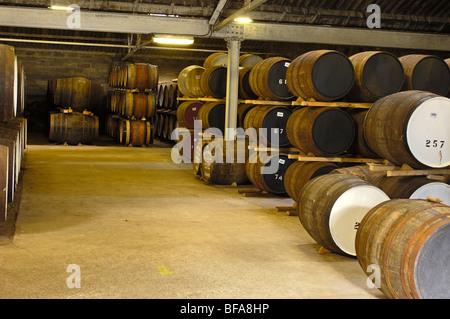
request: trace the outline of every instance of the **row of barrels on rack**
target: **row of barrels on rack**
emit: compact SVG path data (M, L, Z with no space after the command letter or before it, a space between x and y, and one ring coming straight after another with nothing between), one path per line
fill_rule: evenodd
M127 118L135 118L139 119L144 118L151 120L155 115L157 107L157 98L155 93L151 92L135 92L115 91L111 91L108 95L108 101L107 105L110 112L120 115Z
M303 54L292 60L284 57L272 57L259 61L255 58L245 67L241 66L239 73L239 95L241 99L255 99L259 97L265 99L279 101L288 101L297 98L328 102L343 99L350 101L372 103L381 98L401 91L412 90L428 91L439 95L446 96L450 89L450 70L447 62L437 56L429 55L412 54L398 58L389 52L381 51L365 51L348 57L340 52L333 50L315 50ZM227 66L219 63L215 64L193 65L186 68L181 71L178 78L178 83L181 92L184 96L193 98L205 96L216 98L224 98L226 94Z
M147 120L124 118L118 115L109 113L105 121L105 131L108 136L118 143L127 146L141 147L153 144L155 132L155 128L151 121Z
M19 175L23 165L22 165L25 152L27 145L27 119L20 117L13 118L14 119L0 123L0 189L2 190L0 193L0 222L8 219L8 204L13 202L19 181Z
M237 126L244 129L255 128L259 134L257 138L260 145L276 147L296 147L301 153L322 156L354 155L369 158L383 158L398 166L406 164L416 169L427 168L442 168L450 166L450 151L448 118L450 118L450 99L428 92L411 90L396 93L378 100L368 109L317 107L299 107L294 109L283 106L244 104L238 106ZM179 126L194 129L194 120L202 120L202 129L217 128L223 132L225 119L225 102L215 102L185 101L178 107L177 114ZM278 141L275 146L273 140Z
M227 69L227 54L223 53L214 53L206 58L202 66L196 65L192 65L185 68L180 72L177 81L180 95L191 98L197 98L206 96L221 99L226 97ZM249 84L249 79L250 71L254 65L263 60L260 56L249 54L243 54L239 60L239 98L244 99L253 99L258 97L251 91Z
M178 97L181 97L177 82L175 80L170 82L163 82L158 84L157 97L157 108L164 110L172 110L176 111L178 107L179 103L178 101Z
M14 47L8 45L0 44L0 96L2 97L0 100L0 122L8 121L13 119L17 116L22 115L26 104L26 73L23 64L20 59L16 56Z
M48 90L47 94L50 102L58 107L66 109L71 109L76 112L83 112L84 110L95 111L103 108L105 96L105 92L101 83L82 77L68 77L66 78L61 78L53 79L48 81Z
M173 130L179 127L178 121L176 115L173 111L169 111L164 110L160 111L157 111L155 117L155 138L161 141L168 142L173 142L172 135Z
M153 90L157 88L159 81L159 66L146 63L126 63L121 65L113 66L111 69L109 77L109 87L119 89Z

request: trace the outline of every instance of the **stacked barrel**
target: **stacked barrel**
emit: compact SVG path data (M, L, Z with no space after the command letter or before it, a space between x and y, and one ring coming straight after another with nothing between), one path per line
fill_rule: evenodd
M15 54L14 47L0 44L0 147L0 222L5 221L8 217L8 204L14 201L27 142L27 120L23 117L23 113L26 103L26 77L23 65Z
M122 65L114 66L111 70L109 80L109 84L111 89L108 95L108 109L110 113L107 117L105 125L105 132L117 142L129 146L143 146L152 144L155 132L155 120L158 97L157 90L159 78L159 70L158 66L147 63L127 63Z
M104 91L102 86L99 82L93 81L83 77L73 77L53 79L48 81L48 96L51 103L57 107L58 111L50 112L49 117L49 141L57 143L66 143L71 145L84 144L93 144L98 137L99 133L99 118L93 112L104 108Z
M165 142L171 141L171 136L172 132L177 126L177 119L176 114L179 104L178 98L180 94L177 81L172 81L168 82L161 82L158 84L157 95L157 109L155 117L155 138Z

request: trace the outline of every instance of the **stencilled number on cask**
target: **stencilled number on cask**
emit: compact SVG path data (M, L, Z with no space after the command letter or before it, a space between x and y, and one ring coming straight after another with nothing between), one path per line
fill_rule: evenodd
M445 144L445 141L433 140L426 140L426 147L429 148L443 148Z

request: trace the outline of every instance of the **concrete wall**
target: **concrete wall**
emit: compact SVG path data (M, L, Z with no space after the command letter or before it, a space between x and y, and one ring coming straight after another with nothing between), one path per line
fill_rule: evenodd
M47 102L47 89L49 80L64 77L84 77L102 83L106 94L109 90L108 81L111 66L122 62L123 54L100 52L94 52L75 50L59 50L26 48L16 47L15 52L24 65L27 79L27 94L28 100L25 112L25 116L29 119L29 125L30 131L34 131L46 133L47 128L48 112L52 110L54 106ZM166 82L176 78L181 70L187 66L198 63L202 63L203 57L196 57L194 51L184 57L180 54L175 55L170 59L165 58L160 54L156 57L147 51L145 52L131 56L129 62L145 62L155 64L159 66L161 82ZM101 109L99 110L97 115L102 115Z

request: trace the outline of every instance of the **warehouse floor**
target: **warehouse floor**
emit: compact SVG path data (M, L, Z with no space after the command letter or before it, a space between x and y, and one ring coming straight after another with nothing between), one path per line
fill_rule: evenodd
M190 298L283 298L342 298L349 299L384 298L379 290L367 288L365 276L355 259L333 254L318 254L318 246L302 227L297 217L288 216L283 212L276 212L274 207L292 205L292 200L285 198L254 198L241 196L235 187L207 186L195 178L189 164L176 165L170 160L170 146L160 143L148 148L135 148L116 146L55 146L46 142L38 143L29 140L14 240L0 240L0 298L151 298L155 299ZM74 264L80 267L80 288L69 288L67 284L75 282L68 266Z

